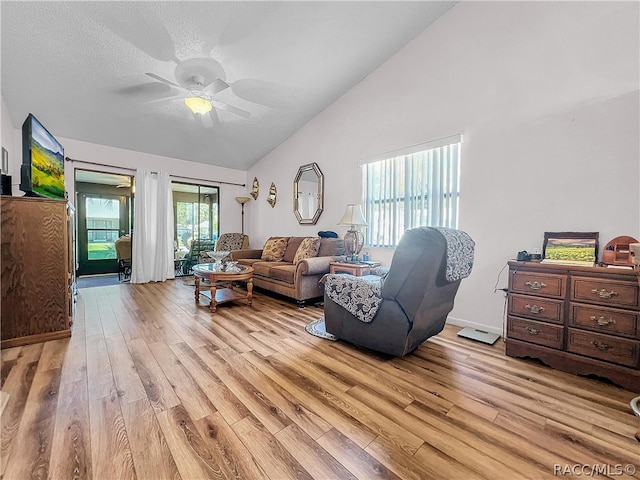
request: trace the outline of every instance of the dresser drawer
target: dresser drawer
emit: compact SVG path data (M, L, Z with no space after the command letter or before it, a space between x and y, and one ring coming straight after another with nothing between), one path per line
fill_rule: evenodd
M513 315L562 324L563 320L564 302L560 300L554 300L531 296L513 295L509 295L508 304L508 314Z
M637 367L639 362L640 348L640 342L587 331L569 328L568 335L567 351L615 363L632 367Z
M598 331L606 333L619 334L630 336L640 335L638 328L638 321L639 313L629 311L604 308L582 304L578 304L570 303L571 312L569 318L569 325Z
M511 284L509 287L510 292L518 293L531 294L548 297L559 298L564 298L566 289L566 283L567 277L562 275L558 275L538 273L523 271L512 271L511 276Z
M557 349L562 349L563 345L563 335L564 327L542 322L508 316L507 333L508 338L512 338L542 345Z
M638 308L638 292L639 288L637 283L618 282L613 280L601 280L585 277L573 277L571 281L571 300L583 301L605 305L619 306L623 307Z

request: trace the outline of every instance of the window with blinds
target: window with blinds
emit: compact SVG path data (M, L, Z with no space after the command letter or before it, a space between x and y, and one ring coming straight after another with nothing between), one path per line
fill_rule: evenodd
M366 231L366 245L374 247L395 247L406 229L419 226L439 226L457 228L458 220L459 172L461 136L457 135L368 159L361 162L364 172L365 216L369 225Z

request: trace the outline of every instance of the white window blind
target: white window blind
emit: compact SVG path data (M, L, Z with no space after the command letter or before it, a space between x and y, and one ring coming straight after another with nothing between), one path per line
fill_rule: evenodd
M370 246L383 247L395 247L405 230L419 226L440 226L458 228L459 168L461 137L456 136L389 153L387 158L379 159L380 155L361 162L364 170L365 214L369 226L366 232L366 244Z

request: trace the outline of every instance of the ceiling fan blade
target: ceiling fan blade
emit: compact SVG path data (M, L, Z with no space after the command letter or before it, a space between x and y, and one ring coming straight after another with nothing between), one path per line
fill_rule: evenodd
M184 100L184 95L174 95L174 96L155 99L144 102L144 104L148 105L167 104L173 102L177 100Z
M214 129L218 130L221 125L217 114L214 108L207 114L203 114L193 113L194 122L202 128L207 130Z
M216 129L220 129L218 128L221 127L220 121L215 109L213 109L209 112L209 116L211 121L211 127Z
M212 95L214 95L230 87L229 83L228 85L223 79L217 78L207 86L208 92Z
M213 101L214 107L224 110L241 117L246 118L251 118L251 113L244 110L218 101Z
M203 116L197 113L193 113L193 116L194 122L202 128L205 128L205 125L203 120Z
M252 79L240 79L233 82L230 86L233 93L237 96L247 101L261 105L274 108L285 108L293 106L299 101L300 92L292 87L277 83Z
M161 82L178 88L183 89L183 87L175 83L165 79L153 73L147 72L145 74L150 77L156 80Z

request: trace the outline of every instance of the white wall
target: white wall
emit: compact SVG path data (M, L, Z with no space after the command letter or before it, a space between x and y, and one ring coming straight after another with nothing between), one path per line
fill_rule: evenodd
M247 187L219 184L213 181L222 181L241 184L246 184L246 172L238 170L212 166L188 161L148 154L94 144L63 138L57 138L65 149L65 156L75 160L83 160L111 165L115 168L96 167L78 162L67 162L65 166L65 182L70 198L75 198L73 180L74 176L73 172L74 168L89 170L110 171L131 174L130 171L119 170L118 167L125 168L142 168L154 171L166 171L171 175L189 177L199 180L185 180L178 177L174 180L190 183L199 183L219 186L220 196L220 232L241 232L241 207L235 200L235 196L246 196Z
M342 236L347 229L336 225L348 204L361 202L361 176L357 159L459 133L463 134L460 224L476 241L476 259L472 276L463 281L450 320L498 332L502 331L504 295L493 288L507 286L506 269L497 280L503 266L519 250L541 249L544 231L599 231L602 245L620 234L640 238L639 149L639 3L628 2L461 2L421 35L247 172L250 180L256 175L262 185L259 199L246 207L254 246L272 235L311 235L320 230L335 230ZM325 209L316 226L298 226L292 211L292 181L300 165L316 161L325 175ZM273 209L265 202L267 188L273 180L279 191L278 204ZM370 248L371 257L388 263L393 252Z
M177 178L176 180L191 183L200 183L220 187L220 232L241 232L241 207L235 200L235 196L245 196L248 188L239 186L219 184L214 181L222 181L246 185L246 172L227 168L211 166L178 159L147 154L55 136L65 149L65 156L72 159L109 165L113 168L96 166L79 162L65 162L65 184L70 200L75 199L74 181L76 168L97 171L131 174L130 169L142 168L154 171L166 171L171 175L189 177L196 179L192 181ZM9 151L10 159L9 171L12 176L13 195L22 195L18 188L20 180L20 165L22 161L21 140L21 130L13 128L9 114L2 98L2 144ZM45 125L55 135L55 125Z
M19 183L20 169L20 164L22 160L22 154L19 131L13 128L10 115L4 101L4 97L0 94L1 114L0 118L1 144L8 152L9 164L8 174L12 176L12 184L14 184L12 188L14 195Z

